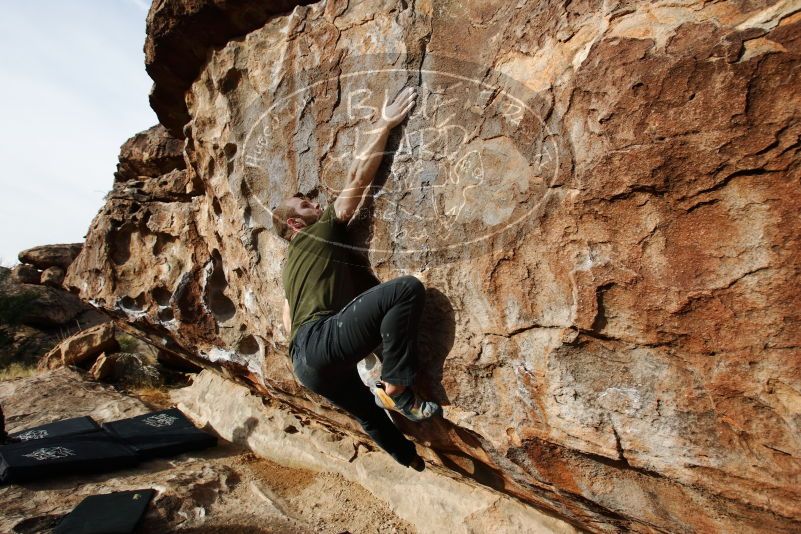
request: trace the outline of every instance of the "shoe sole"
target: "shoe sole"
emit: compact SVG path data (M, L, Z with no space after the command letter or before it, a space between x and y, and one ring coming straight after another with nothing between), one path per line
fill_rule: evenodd
M413 422L420 422L430 418L434 415L440 412L441 408L438 407L438 409L432 416L424 417L416 417L408 415L401 410L397 408L396 404L392 398L381 388L376 388L375 392L376 396L381 402L384 409L393 411Z
M380 388L376 388L375 392L377 396L381 401L385 409L390 409L396 411L398 411L396 407L395 403L391 398L384 390Z

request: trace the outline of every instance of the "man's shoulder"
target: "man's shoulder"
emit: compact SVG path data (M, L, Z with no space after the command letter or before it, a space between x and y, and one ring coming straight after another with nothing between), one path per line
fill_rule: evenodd
M325 209L322 214L320 220L317 222L324 222L329 223L335 225L347 225L348 221L340 219L337 214L335 205L336 201L329 204Z

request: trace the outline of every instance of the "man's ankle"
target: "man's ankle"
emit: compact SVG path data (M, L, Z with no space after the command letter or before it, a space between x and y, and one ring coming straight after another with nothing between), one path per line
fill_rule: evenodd
M382 382L384 383L384 389L387 394L391 396L395 396L399 395L404 392L407 386L390 384L386 382Z

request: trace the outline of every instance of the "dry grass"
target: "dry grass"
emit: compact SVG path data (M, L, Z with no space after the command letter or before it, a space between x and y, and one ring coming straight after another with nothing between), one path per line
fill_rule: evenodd
M0 370L0 381L33 376L39 373L38 369L34 366L28 366L15 362L10 364L6 367Z
M130 390L128 391L138 398L148 406L153 409L165 409L171 407L173 403L172 402L169 395L169 390L166 388L143 387Z

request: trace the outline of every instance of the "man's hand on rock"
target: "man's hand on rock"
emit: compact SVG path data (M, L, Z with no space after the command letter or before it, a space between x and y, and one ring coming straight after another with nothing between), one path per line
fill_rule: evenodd
M410 110L414 106L416 95L416 90L412 87L406 87L400 92L392 103L388 105L385 100L383 107L381 119L388 128L393 128L402 122L405 118Z

